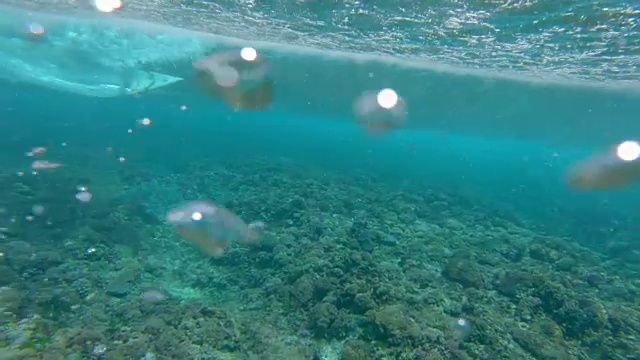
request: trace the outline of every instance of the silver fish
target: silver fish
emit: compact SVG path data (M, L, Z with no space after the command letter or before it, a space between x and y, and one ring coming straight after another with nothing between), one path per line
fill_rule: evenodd
M216 257L222 256L228 247L234 243L246 244L258 241L264 224L260 222L255 222L247 225L241 218L228 210L208 201L191 201L176 207L167 214L166 221L173 226L182 238L189 241L211 256Z

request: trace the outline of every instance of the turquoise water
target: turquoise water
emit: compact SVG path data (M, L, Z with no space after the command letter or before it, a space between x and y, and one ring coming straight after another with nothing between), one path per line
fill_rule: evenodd
M640 133L640 104L638 6L632 3L563 1L394 3L246 2L125 2L123 9L105 15L88 2L4 2L0 7L0 122L3 195L0 199L0 303L2 327L0 359L634 359L640 357L639 264L638 190L633 187L582 192L567 185L567 174L578 163ZM192 64L203 57L250 46L268 61L275 96L267 111L237 111L199 87ZM234 244L220 257L211 257L180 237L165 220L166 213L189 200L207 200L231 210L245 222L262 221L266 227L258 244ZM407 126L375 135L356 122L352 104L363 92L392 87L407 102ZM48 160L62 166L32 174L33 160ZM36 147L47 148L43 157L25 155ZM79 192L90 191L91 201L80 201ZM45 29L42 35L33 33L35 24Z

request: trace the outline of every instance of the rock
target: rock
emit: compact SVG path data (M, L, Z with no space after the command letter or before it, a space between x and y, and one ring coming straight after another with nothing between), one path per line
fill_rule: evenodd
M131 288L129 284L125 282L119 281L112 281L107 285L106 289L106 293L111 296L119 298L123 298L127 296L130 292Z

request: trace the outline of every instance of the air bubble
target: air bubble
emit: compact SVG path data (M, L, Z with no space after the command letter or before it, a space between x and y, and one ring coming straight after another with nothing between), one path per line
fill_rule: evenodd
M151 119L145 117L137 120L137 123L139 127L148 127L152 125L152 123Z
M354 110L357 121L365 126L369 131L378 132L385 132L404 127L406 123L407 114L405 101L392 89L388 88L375 92L368 92L360 96L356 101L354 105Z
M90 192L86 191L79 191L75 196L77 200L81 201L82 202L88 202L92 199L92 195Z
M123 7L123 2L120 0L95 0L94 5L97 10L104 13L110 13Z
M43 205L42 205L37 204L32 207L32 211L33 215L40 216L44 214L45 209Z
M269 67L266 61L258 53L256 49L246 46L238 51L229 51L212 55L197 61L194 65L201 87L211 95L221 98L224 102L238 110L263 110L270 106L272 99L272 81L269 77Z
M468 338L471 333L472 328L468 320L463 318L459 318L453 320L450 326L451 331L454 338L458 341L463 341Z
M567 174L567 184L574 189L584 191L613 190L611 189L622 188L640 182L640 142L629 140L617 144L605 151L596 154L578 163L570 168Z
M38 23L30 23L27 25L26 36L27 36L29 40L40 40L45 34L45 30L44 26Z

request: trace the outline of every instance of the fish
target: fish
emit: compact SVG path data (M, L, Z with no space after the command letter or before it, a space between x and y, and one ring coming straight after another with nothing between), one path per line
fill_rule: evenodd
M168 295L164 292L159 290L153 289L148 289L141 294L141 298L144 302L156 304L164 301L168 299Z
M46 152L46 148L44 147L35 147L30 151L25 154L30 157L41 156L45 154Z
M59 168L63 164L51 162L44 160L37 160L33 162L31 166L33 170L47 170Z
M568 172L566 181L569 187L581 191L600 191L618 189L628 186L636 182L640 182L640 143L633 141L625 141L600 153L580 162L571 168Z
M182 238L190 242L210 256L217 258L222 256L232 244L250 244L259 241L265 224L259 221L246 224L242 219L232 212L210 201L199 200L184 203L169 211L166 216L166 222L171 225Z

